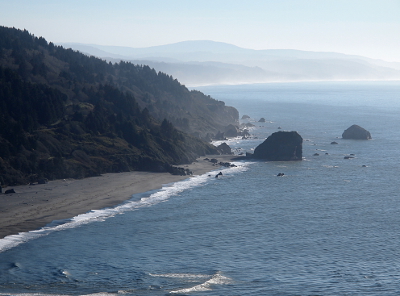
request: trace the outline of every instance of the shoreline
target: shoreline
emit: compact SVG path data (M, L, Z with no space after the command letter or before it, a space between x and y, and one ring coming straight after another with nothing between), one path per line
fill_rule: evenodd
M50 181L46 184L38 185L21 185L7 188L13 188L16 193L10 194L0 194L0 239L7 236L39 229L56 220L68 219L90 211L116 206L130 199L132 195L154 190L161 189L163 185L178 182L190 178L190 176L173 175L169 173L163 173L134 171L119 173L109 173L99 176L80 179L67 179ZM215 155L201 157L191 164L179 166L191 170L194 175L201 175L219 169L221 165L215 165L206 159L216 158L220 162L231 162L235 160L235 155Z

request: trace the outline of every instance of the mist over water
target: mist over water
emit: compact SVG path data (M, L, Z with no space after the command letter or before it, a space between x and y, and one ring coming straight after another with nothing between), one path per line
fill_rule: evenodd
M86 295L96 293L111 295L397 295L400 291L400 189L398 183L400 151L399 113L400 109L400 83L329 83L289 83L204 87L200 90L237 108L241 116L247 114L254 125L250 132L258 139L242 140L237 138L227 143L237 151L250 151L272 133L279 130L297 130L303 138L303 162L237 162L238 168L220 170L169 186L160 191L137 196L131 201L112 209L89 214L87 223L68 224L81 218L74 218L60 231L51 230L36 238L25 242L22 238L32 234L23 234L15 238L20 244L8 245L6 240L0 240L0 295L44 295ZM352 124L358 124L371 132L372 140L365 141L342 140L340 134ZM214 178L215 172L223 171L222 178ZM258 123L260 117L267 119L265 123ZM354 159L343 159L353 153ZM277 177L278 172L283 172L285 177ZM335 140L339 145L330 145Z

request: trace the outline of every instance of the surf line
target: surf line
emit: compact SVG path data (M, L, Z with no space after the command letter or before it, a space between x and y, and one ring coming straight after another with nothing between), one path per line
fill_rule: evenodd
M114 207L97 210L92 210L84 214L79 215L69 219L60 220L56 220L39 229L7 236L0 240L0 253L32 240L48 235L54 232L77 227L94 222L102 222L109 218L113 217L118 214L123 214L124 212L136 210L142 207L146 207L154 205L167 200L171 197L177 195L185 190L200 186L210 180L209 176L211 172L191 177L187 179L170 184L166 184L160 189L132 195L131 199L128 200L121 204ZM226 168L221 171L225 174L247 171L247 165L238 162L236 167Z

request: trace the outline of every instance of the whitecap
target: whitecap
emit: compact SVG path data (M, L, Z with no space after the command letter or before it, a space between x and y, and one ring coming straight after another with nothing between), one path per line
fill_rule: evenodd
M224 276L219 272L215 274L209 279L203 283L187 288L179 289L171 291L169 292L172 294L189 293L194 292L211 291L213 285L223 285L231 283L233 281L228 277Z
M155 274L149 273L150 276L157 277L176 278L195 279L210 278L210 275L204 274L199 274L181 273L173 273L159 274Z
M225 143L229 145L229 143L240 143L240 142L242 139L242 137L240 136L237 137L229 138L225 140L216 140L211 142L212 145L217 146L222 145L220 144Z

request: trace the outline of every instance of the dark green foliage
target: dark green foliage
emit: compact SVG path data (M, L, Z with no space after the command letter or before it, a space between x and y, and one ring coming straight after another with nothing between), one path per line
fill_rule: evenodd
M37 128L40 124L44 125L48 125L58 120L64 115L65 109L64 105L67 97L59 91L55 89L50 88L45 85L33 84L22 81L16 73L9 69L4 69L0 67L0 135L10 140L21 135L23 131L31 132ZM10 141L14 145L18 146L23 143L16 141Z
M157 73L151 68L124 62L113 64L49 43L45 39L14 28L0 27L0 174L4 183L9 184L25 183L43 177L50 179L71 177L78 178L109 172L133 170L149 170L164 171L172 164L179 164L192 161L200 155L217 153L214 147L181 131L195 133L200 135L218 130L223 126L236 121L238 117L236 110L199 92L190 91L167 74Z

